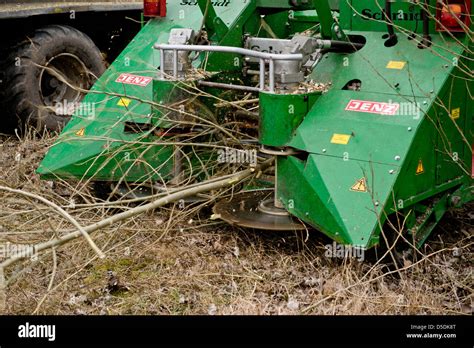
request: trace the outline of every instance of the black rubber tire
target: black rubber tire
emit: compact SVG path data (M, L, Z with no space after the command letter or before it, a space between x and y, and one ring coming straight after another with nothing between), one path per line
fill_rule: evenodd
M52 131L60 131L69 120L70 116L64 113L57 114L58 101L54 101L56 96L64 104L64 99L68 104L82 101L83 94L61 82L51 74L44 67L54 68L71 83L85 89L89 89L98 77L105 71L106 65L99 50L91 39L83 33L71 27L59 25L52 25L36 30L32 35L8 50L8 55L0 62L3 73L2 88L0 92L0 105L3 115L2 127L8 130L18 127L24 129L29 126L33 127L39 131L46 129Z

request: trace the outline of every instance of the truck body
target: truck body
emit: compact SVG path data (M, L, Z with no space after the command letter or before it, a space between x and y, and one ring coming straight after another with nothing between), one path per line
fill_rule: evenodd
M60 130L68 120L76 104L80 102L85 92L134 37L142 25L143 1L8 1L0 1L0 106L4 112L1 132L11 132L15 129L25 129L30 126L43 130ZM72 105L62 115L54 106L61 105ZM78 85L79 89L75 91L67 86L69 82ZM34 68L35 64L45 67L38 73ZM54 77L54 71L65 78ZM73 56L68 60L68 54Z

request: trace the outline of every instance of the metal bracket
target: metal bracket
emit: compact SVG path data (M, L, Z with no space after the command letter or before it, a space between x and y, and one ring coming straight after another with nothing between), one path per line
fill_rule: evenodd
M178 53L183 51L188 52L194 51L197 52L216 52L238 54L259 59L260 67L260 91L265 91L265 83L266 67L267 61L269 66L269 84L268 89L272 94L275 90L275 61L302 61L304 57L302 54L277 54L265 53L232 46L214 46L192 45L181 45L159 44L155 44L154 48L160 51L160 73L162 80L167 72L164 71L165 63L165 56L167 51L173 51L173 76L175 79L179 78L178 71Z

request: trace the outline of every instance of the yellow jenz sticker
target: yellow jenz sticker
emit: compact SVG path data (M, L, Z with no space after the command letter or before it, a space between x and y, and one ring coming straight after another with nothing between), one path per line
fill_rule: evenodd
M406 64L406 62L404 61L389 61L386 67L386 68L391 69L397 69L399 70L403 69Z
M452 109L450 115L453 120L458 119L460 116L460 108L458 107L459 108Z
M331 139L331 143L345 145L349 143L351 135L343 134L333 134L332 138Z

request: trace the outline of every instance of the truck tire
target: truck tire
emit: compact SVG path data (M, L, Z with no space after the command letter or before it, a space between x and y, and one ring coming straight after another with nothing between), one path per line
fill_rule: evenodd
M68 121L73 111L79 105L84 95L84 91L90 88L95 81L105 70L105 63L99 50L91 39L83 33L71 27L59 25L51 25L35 31L33 35L17 45L9 51L7 58L2 62L3 78L3 88L0 98L3 105L2 110L10 119L3 123L10 129L20 126L21 130L30 126L38 130L60 131ZM78 87L82 90L77 90L74 86Z

